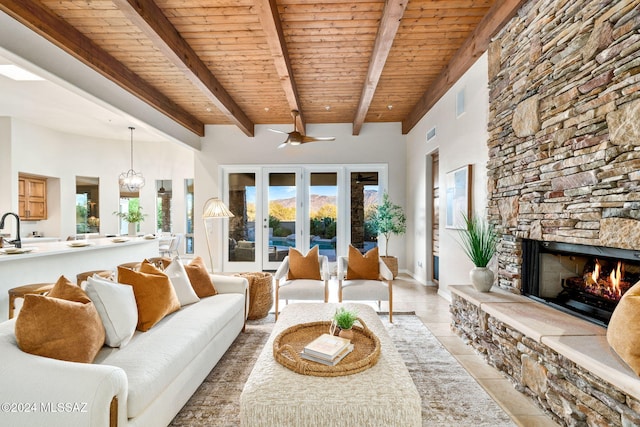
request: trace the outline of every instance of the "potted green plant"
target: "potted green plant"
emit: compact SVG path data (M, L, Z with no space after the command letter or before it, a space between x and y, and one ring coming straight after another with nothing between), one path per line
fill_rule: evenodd
M353 331L352 329L353 325L358 318L357 311L348 310L343 307L338 308L333 317L333 321L339 329L338 336L348 339L353 339Z
M473 285L479 292L487 292L491 289L494 279L494 274L487 266L495 254L498 237L493 227L485 220L475 216L470 217L463 215L465 227L460 233L462 242L461 244L465 253L473 263L475 268L470 271L470 278Z
M388 256L388 243L392 235L403 235L406 231L406 217L402 207L391 202L388 193L384 192L382 203L377 206L372 219L372 224L377 233L384 236L385 244L385 255L381 257L392 272L394 279L398 273L398 262L396 256Z
M129 224L128 231L128 236L135 236L137 233L137 224L143 221L146 214L141 213L143 208L139 207L136 209L132 209L127 212L113 212L113 214L119 217L123 220Z

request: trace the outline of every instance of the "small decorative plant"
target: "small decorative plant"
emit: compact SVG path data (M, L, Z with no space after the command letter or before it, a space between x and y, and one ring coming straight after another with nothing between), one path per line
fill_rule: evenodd
M130 210L127 212L113 212L113 214L118 216L126 222L131 223L138 223L144 221L144 217L148 215L142 213L142 208L140 207L136 210Z
M493 227L483 219L474 216L468 217L464 214L465 229L460 232L462 242L462 246L466 254L476 267L486 267L496 252L496 246L498 237Z
M357 319L357 312L348 310L341 306L334 314L333 319L338 327L342 330L350 330Z

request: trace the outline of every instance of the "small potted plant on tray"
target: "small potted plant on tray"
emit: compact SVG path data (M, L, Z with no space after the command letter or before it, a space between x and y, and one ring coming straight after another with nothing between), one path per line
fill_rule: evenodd
M335 313L333 317L333 321L339 330L338 336L348 339L353 339L353 332L352 327L356 320L358 319L357 312L345 309L344 307L340 307Z

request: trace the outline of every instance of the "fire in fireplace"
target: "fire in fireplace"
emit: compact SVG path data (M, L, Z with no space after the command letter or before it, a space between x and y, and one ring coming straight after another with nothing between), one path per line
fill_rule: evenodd
M552 242L543 242L526 239L523 243L523 264L522 269L523 293L534 299L598 324L606 326L618 302L624 293L640 279L640 253L628 250Z

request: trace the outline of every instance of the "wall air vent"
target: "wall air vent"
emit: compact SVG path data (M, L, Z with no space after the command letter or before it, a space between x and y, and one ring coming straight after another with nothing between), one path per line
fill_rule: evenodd
M427 133L427 142L435 138L436 134L436 127L434 127L430 129L429 130Z

